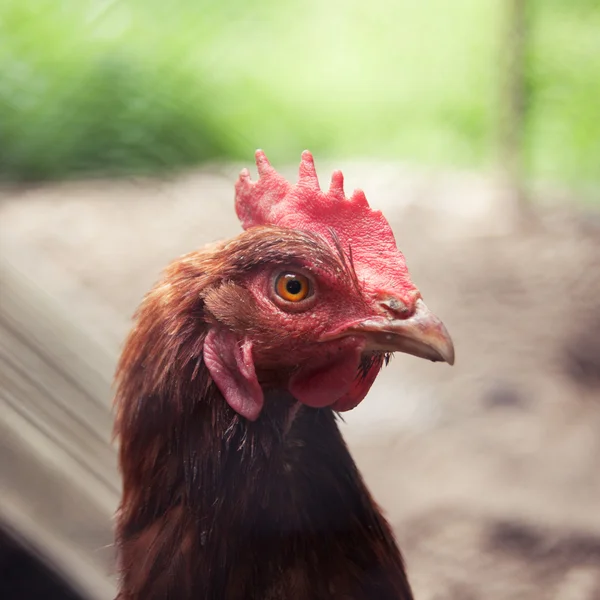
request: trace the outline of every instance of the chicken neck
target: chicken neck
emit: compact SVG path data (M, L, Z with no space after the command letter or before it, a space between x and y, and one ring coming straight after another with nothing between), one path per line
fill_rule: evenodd
M255 423L245 420L231 410L203 370L194 378L185 398L172 399L157 397L143 400L145 415L128 432L128 443L120 449L125 488L118 518L118 537L123 581L120 599L160 599L185 600L198 598L225 600L307 599L412 599L398 548L389 527L365 486L342 437L332 409L315 409L299 405L288 393L277 389L266 393L264 412Z

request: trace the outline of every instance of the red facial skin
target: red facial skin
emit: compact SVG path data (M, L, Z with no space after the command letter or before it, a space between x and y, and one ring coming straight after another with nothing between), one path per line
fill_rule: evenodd
M366 395L383 363L383 355L365 355L365 337L351 333L329 342L323 339L347 330L357 323L378 317L385 318L380 302L382 296L390 296L393 292L370 289L360 284L352 269L333 272L315 267L308 259L302 264L293 264L256 270L244 276L235 287L222 286L205 298L207 308L227 324L227 328L215 325L208 334L204 346L204 360L215 382L231 406L239 413L253 421L259 417L263 403L262 386L285 386L299 402L314 407L332 406L338 412L354 408ZM311 290L306 298L298 302L287 301L276 294L275 280L282 272L296 272L309 278ZM401 294L409 308L419 296L414 287ZM222 316L224 306L239 306L229 314ZM242 302L248 307L243 311L238 310ZM310 249L306 248L306 257L310 259ZM336 251L333 247L330 254L335 255Z

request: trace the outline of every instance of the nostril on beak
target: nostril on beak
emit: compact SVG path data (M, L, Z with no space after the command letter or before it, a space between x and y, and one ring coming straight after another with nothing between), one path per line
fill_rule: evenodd
M397 298L393 297L389 297L384 299L380 300L380 304L391 317L398 319L405 319L411 316L413 311L403 302Z

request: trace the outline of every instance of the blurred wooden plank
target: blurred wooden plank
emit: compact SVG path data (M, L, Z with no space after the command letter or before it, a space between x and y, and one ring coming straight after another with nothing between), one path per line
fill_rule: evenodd
M20 537L87 598L94 600L108 599L115 595L112 519L120 491L115 449L111 444L110 384L116 352L111 352L73 324L57 303L6 260L0 260L0 487L0 518L8 530Z
M59 364L65 375L78 385L85 396L87 405L99 405L104 415L111 402L110 386L113 374L117 350L114 336L99 336L98 329L111 330L110 321L103 326L87 327L85 321L77 319L78 313L66 310L63 303L49 294L43 285L38 285L35 271L29 278L30 266L34 261L44 260L39 254L27 252L27 247L3 246L0 255L0 313L8 326L20 336L26 344L39 350L51 367L56 368ZM106 314L95 298L84 292L80 285L76 285L55 266L52 275L56 282L55 289L75 287L73 294L80 298L80 302L94 304L94 315L99 321L114 317L112 313Z

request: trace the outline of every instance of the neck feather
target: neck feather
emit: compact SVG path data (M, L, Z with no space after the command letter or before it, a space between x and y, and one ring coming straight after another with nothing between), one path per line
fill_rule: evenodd
M180 364L179 383L148 390L143 367L127 369L128 376L121 379L118 391L116 431L120 439L120 462L123 478L123 495L117 519L117 537L122 575L122 600L168 598L182 600L193 597L220 598L337 598L332 588L356 598L411 599L402 561L390 529L370 496L348 451L331 410L300 406L287 392L275 390L266 393L264 411L255 423L243 419L229 407L210 378L200 358Z

